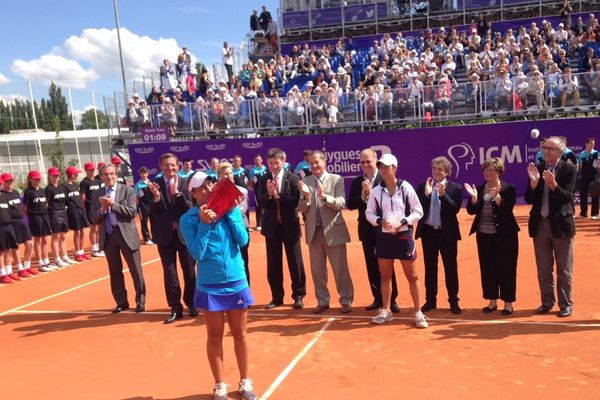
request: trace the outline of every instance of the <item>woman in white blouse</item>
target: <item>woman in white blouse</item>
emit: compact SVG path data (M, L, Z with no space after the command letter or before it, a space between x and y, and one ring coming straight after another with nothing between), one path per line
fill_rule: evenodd
M428 328L427 320L421 311L419 283L415 265L416 251L413 236L413 227L423 215L423 210L415 190L408 182L396 178L397 164L397 158L391 154L384 154L377 163L380 172L383 178L381 185L374 187L369 196L366 211L366 218L372 225L380 227L377 238L375 253L378 261L381 278L381 288L383 305L376 316L372 319L372 323L381 324L391 320L392 316L390 309L391 279L394 268L394 260L399 259L408 282L415 309L415 323L418 328Z

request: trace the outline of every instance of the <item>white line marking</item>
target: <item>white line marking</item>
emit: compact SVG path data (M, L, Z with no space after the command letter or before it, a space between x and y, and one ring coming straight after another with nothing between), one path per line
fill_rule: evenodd
M313 346L328 328L335 319L336 318L329 318L328 320L315 335L312 339L296 356L286 367L264 393L259 400L267 400L273 393L277 388L289 374L297 364L306 354Z
M0 313L0 316L2 316L21 310L25 308L45 301L71 292L90 285L107 279L111 276L107 275L102 277L60 292L37 300L18 307ZM143 266L148 265L160 260L160 258L156 258L141 264ZM129 272L129 269L122 270L124 273Z
M107 310L73 310L69 311L55 310L20 310L13 313L16 314L64 314L87 315L105 315L112 314L112 312ZM170 312L152 311L145 311L141 313L137 313L132 309L124 311L119 314L129 314L142 315L146 314L153 315L170 315Z

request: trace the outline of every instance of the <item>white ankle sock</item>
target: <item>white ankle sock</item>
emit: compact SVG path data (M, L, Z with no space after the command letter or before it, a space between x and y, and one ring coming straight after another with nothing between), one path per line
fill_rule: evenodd
M5 267L5 275L10 275L13 271L12 264L7 264Z
M45 258L43 261L45 266L46 265L50 263L50 262L49 258Z
M18 271L20 271L24 270L24 268L22 264L20 262L17 266Z
M28 261L24 261L24 269L30 269L31 267L31 262L30 260Z

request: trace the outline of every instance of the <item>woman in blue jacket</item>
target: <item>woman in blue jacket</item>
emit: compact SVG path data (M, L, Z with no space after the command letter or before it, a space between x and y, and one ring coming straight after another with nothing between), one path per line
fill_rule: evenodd
M180 218L180 228L190 255L197 261L196 288L194 299L194 305L202 310L207 328L207 355L215 381L214 392L214 400L227 400L227 386L223 379L223 349L222 345L225 320L225 313L233 337L236 356L241 379L239 389L242 399L252 400L256 398L251 380L248 376L248 353L246 340L247 326L247 309L253 304L254 300L247 281L240 249L248 243L249 238L239 207L235 207L217 221L215 212L205 206L213 187L212 179L203 172L197 172L189 178L188 190L197 204Z

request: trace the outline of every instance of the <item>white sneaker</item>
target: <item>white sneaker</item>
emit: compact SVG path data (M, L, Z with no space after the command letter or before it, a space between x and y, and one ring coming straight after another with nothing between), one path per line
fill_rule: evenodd
M386 310L382 308L380 308L377 315L371 319L371 323L378 324L382 324L386 322L391 321L393 318L391 311Z
M144 242L144 244L149 246L154 245L154 242L150 240L148 240Z
M592 216L592 218L591 216L592 220L598 220L598 216Z
M67 256L63 257L62 260L66 263L70 265L74 265L78 264L78 262L72 259L71 259Z
M91 256L97 258L97 257L101 257L102 256L99 251L98 251L95 250L91 252Z
M261 227L259 226L255 229L260 232L261 231Z
M105 257L105 255L104 251L99 251L98 253L100 257Z
M213 400L228 400L228 396L227 387L226 383L222 382L214 385L213 392Z
M419 328L426 328L429 326L427 321L427 317L420 311L419 311L415 313L415 325Z
M55 271L59 269L59 267L53 264L47 264L46 266L50 268L52 270L50 271Z
M39 266L38 269L41 272L50 272L54 271L54 268L50 265L41 265L43 266Z
M257 396L253 388L253 381L250 379L246 378L241 380L239 386L239 392L243 400L255 400Z
M69 266L70 264L60 259L57 259L55 262L56 267L57 267L56 269L60 268L64 268Z

